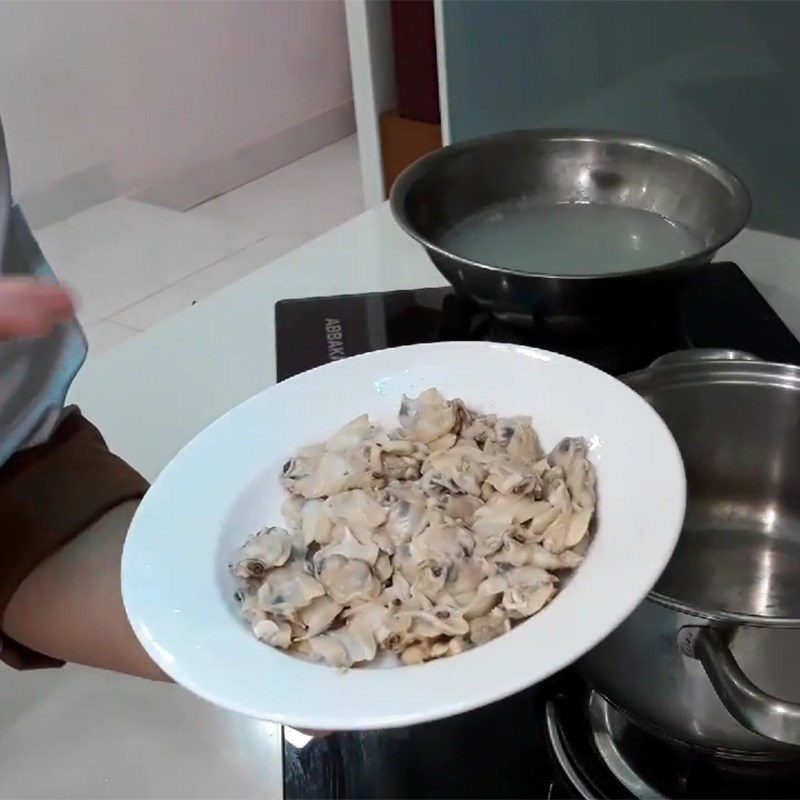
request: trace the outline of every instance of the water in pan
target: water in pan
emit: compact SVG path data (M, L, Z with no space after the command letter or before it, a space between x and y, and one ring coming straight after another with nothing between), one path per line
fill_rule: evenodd
M653 212L619 206L588 204L561 204L543 207L515 201L472 216L444 234L439 241L442 247L455 254L473 261L537 274L576 275L602 274L643 269L675 261L702 250L702 242L687 229Z

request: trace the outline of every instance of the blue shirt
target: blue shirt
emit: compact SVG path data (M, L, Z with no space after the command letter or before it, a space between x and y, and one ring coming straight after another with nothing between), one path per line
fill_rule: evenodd
M0 466L19 449L39 444L47 440L61 417L67 392L87 354L87 342L76 320L58 327L48 338L0 342ZM9 209L0 275L29 275L45 281L56 282L54 274L35 240L20 208L15 205Z

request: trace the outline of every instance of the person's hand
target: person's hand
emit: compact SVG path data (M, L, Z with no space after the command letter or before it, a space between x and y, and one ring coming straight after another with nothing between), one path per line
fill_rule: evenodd
M69 319L74 315L74 307L68 292L58 285L42 283L32 278L16 277L0 277L0 340L28 337L43 337L48 335L56 325Z

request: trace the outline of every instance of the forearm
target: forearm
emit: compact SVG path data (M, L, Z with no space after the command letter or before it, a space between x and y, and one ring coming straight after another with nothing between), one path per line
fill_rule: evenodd
M147 655L132 631L122 604L120 577L121 551L137 502L128 502L111 511L39 565L20 585L6 608L1 629L20 643L47 655L67 661L157 680L170 680Z

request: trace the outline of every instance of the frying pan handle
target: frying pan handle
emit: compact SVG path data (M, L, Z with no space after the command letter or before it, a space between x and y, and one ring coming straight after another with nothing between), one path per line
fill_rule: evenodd
M771 739L800 747L800 704L784 701L767 694L748 679L735 659L719 631L709 626L683 627L678 634L678 645L683 655L699 660L723 705L736 720L751 731Z
M762 359L743 351L726 349L704 348L677 351L666 354L656 359L649 367L653 370L669 366L718 361L741 361L758 362Z

